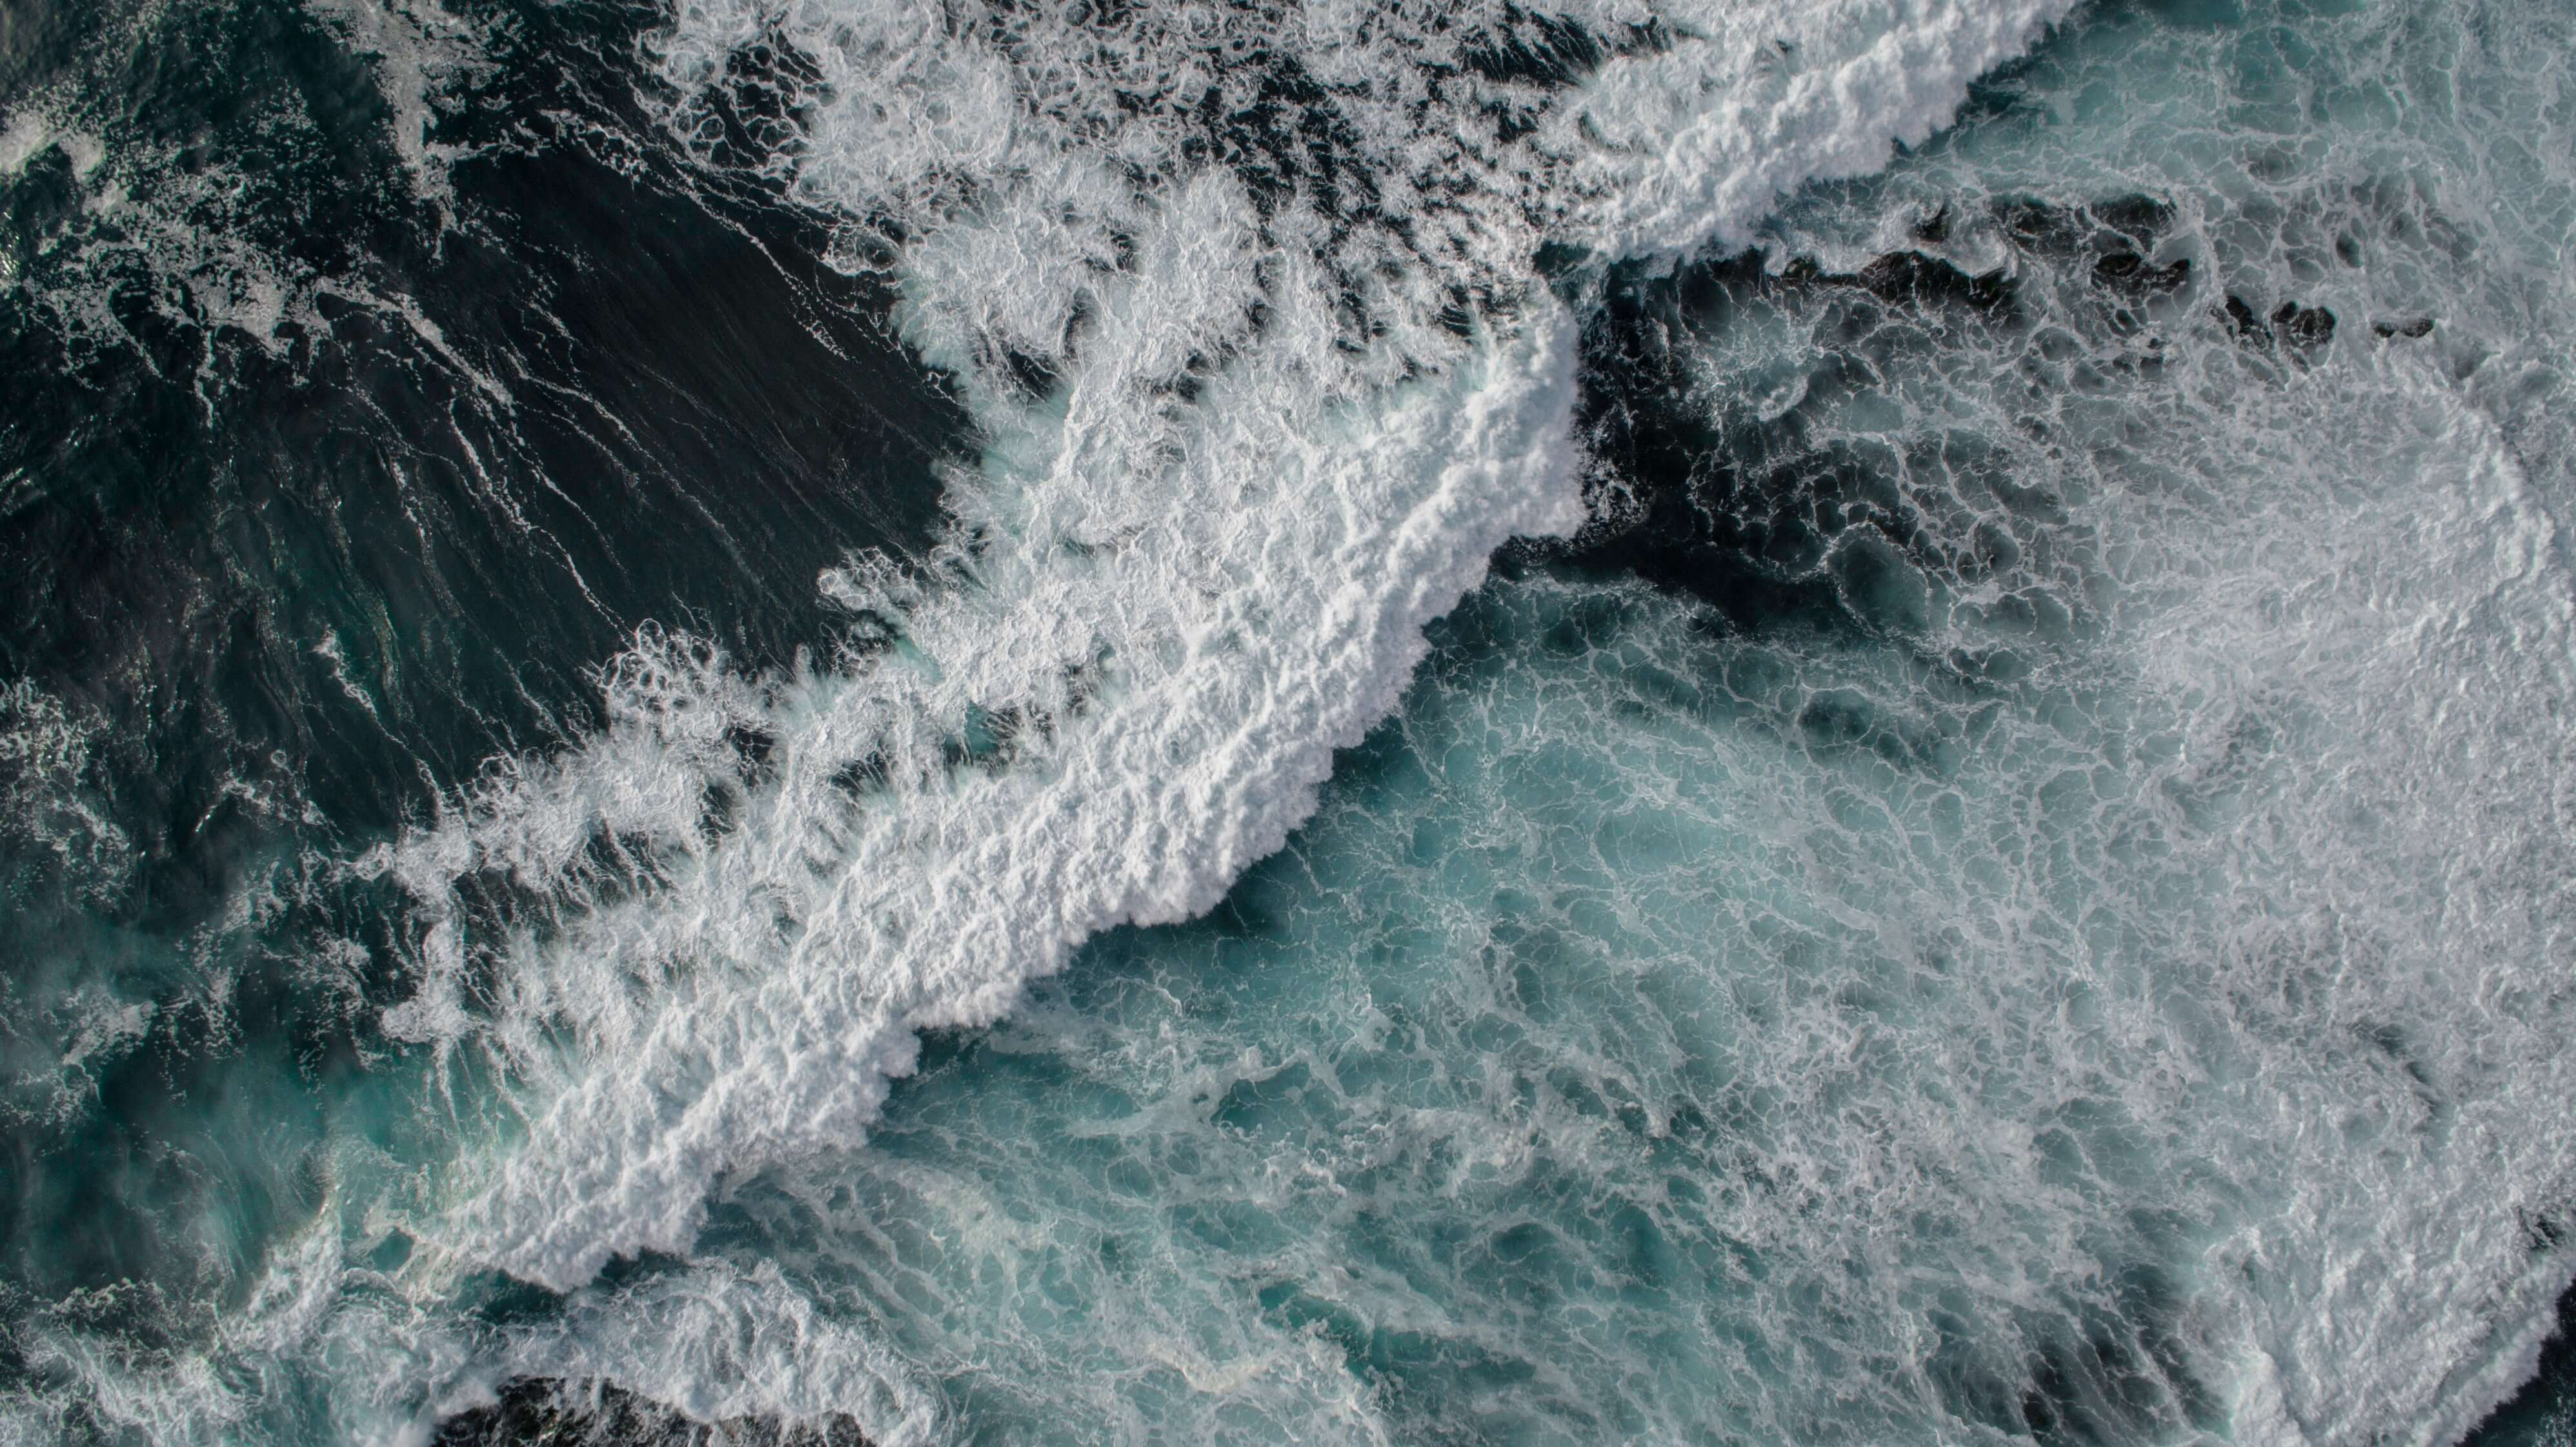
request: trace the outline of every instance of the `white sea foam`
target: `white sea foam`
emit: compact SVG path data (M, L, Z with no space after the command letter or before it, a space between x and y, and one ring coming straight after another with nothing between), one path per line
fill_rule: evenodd
M845 1416L882 1447L915 1447L950 1439L952 1424L938 1389L870 1333L827 1315L771 1265L740 1272L718 1266L684 1276L666 1277L584 1304L555 1327L520 1341L497 1365L511 1376L632 1383L646 1395L696 1420L798 1424Z
M1023 14L969 27L932 8L686 6L664 49L683 86L714 85L735 48L781 34L822 67L804 135L777 158L803 196L850 219L853 249L902 281L906 334L965 380L989 432L982 468L954 482L955 542L906 598L879 564L825 580L898 642L760 683L681 643L649 642L611 671L611 728L563 758L520 761L381 861L423 904L419 991L385 1021L397 1036L479 1042L518 1080L528 1132L468 1164L453 1214L423 1229L448 1255L568 1289L618 1253L689 1246L712 1182L858 1141L923 1028L988 1022L1101 928L1189 917L1307 814L1331 756L1392 707L1422 647L1419 629L1482 577L1486 556L1508 536L1564 531L1578 520L1567 437L1572 326L1529 268L1550 230L1549 176L1599 173L1587 214L1616 218L1627 194L1649 201L1617 234L1670 250L1751 222L1784 184L1870 164L1954 105L1967 79L2028 39L2047 11L1781 7L1762 25L1698 13L1662 17L1687 38L1649 63L1610 60L1571 103L1609 113L1706 111L1681 169L1762 163L1690 209L1647 157L1590 139L1572 118L1532 140L1493 140L1487 104L1543 105L1535 88L1449 73L1489 16L1146 9L1094 30ZM1346 171L1376 184L1381 218L1339 226L1312 182L1262 196L1202 152L1204 104L1250 104L1249 85L1289 61L1325 84ZM469 952L459 887L485 880L546 901L518 932ZM1808 78L1762 93L1756 32L1793 38ZM1454 282L1490 304L1473 343L1442 330ZM1010 384L1007 355L1040 358L1062 381L1034 400ZM1013 732L995 767L952 761L998 723ZM729 744L747 733L766 741L755 770Z
M250 160L197 143L178 144L130 114L136 83L121 70L170 43L171 6L113 4L91 20L94 39L20 97L0 131L0 184L19 180L39 157L57 149L79 193L79 214L31 236L24 256L0 257L0 284L17 284L75 357L127 348L157 360L161 354L140 342L119 309L141 303L157 319L199 332L208 344L198 357L196 387L209 406L221 376L220 347L247 343L278 359L288 356L296 339L329 339L334 301L427 328L416 301L359 270L328 271L274 243L272 226L297 203L272 160ZM492 69L488 31L429 0L315 0L311 10L371 71L392 117L390 140L416 198L442 208L451 199L447 170L461 153L429 138L434 117ZM289 152L315 129L312 116L275 96L251 96L243 118L246 130ZM498 388L425 333L434 353L492 393Z
M982 466L955 481L952 545L916 566L864 558L820 581L855 617L849 638L786 677L747 678L692 640L651 633L605 674L611 727L562 756L504 761L445 817L366 861L419 901L418 986L386 1031L502 1065L513 1129L462 1110L465 1162L439 1186L387 1189L369 1238L418 1237L409 1265L362 1269L325 1226L280 1252L211 1366L72 1368L109 1418L167 1440L230 1435L263 1385L240 1361L323 1361L357 1440L419 1428L410 1383L464 1406L509 1373L609 1378L699 1416L853 1414L887 1442L937 1436L936 1395L876 1340L779 1271L701 1260L628 1292L584 1284L612 1254L693 1247L711 1189L857 1144L925 1027L991 1021L1100 928L1189 916L1307 815L1331 756L1395 703L1431 618L1474 583L1502 537L1570 527L1570 319L1530 272L1542 240L1654 256L1748 235L1783 184L1864 169L1947 114L1966 78L2028 39L2042 11L1869 5L1660 13L1664 36L1557 97L1459 67L1502 11L1430 22L1402 6L1138 10L1110 27L818 5L684 8L662 54L687 88L754 39L795 43L825 74L777 169L848 226L846 258L899 280L909 338L962 378L988 430ZM1678 1432L1741 1406L1754 1428L1939 1420L1927 1301L1972 1303L1967 1349L2011 1386L2069 1297L2117 1314L2133 1205L2171 1214L2175 1338L2241 1441L2444 1440L2526 1370L2563 1268L2529 1233L2576 1192L2529 1115L2563 1097L2567 785L2567 544L2520 435L2451 388L2478 338L2434 359L2365 353L2361 281L2338 279L2344 353L2328 367L2218 366L2117 500L2076 508L2119 607L2083 691L2027 690L1961 788L1738 728L1692 738L1539 828L1462 783L1476 818L1599 869L1538 913L1640 1011L1645 1067L1497 989L1460 1014L1529 1032L1651 1113L1713 1097L1657 1029L1742 1071L1744 1190L1686 1201L1654 1152L1553 1092L1552 1062L1479 1081L1480 1036L1457 1030L1466 1099L1416 1109L1392 1090L1353 1092L1366 1128L1318 1145L1256 1140L1244 1173L1187 1189L1327 1205L1390 1160L1444 1191L1531 1179L1552 1151L1624 1191L1615 1150L1638 1151L1636 1199L1754 1250L1767 1277L1736 1337L1784 1350L1639 1359L1664 1323L1624 1300L1585 1314L1445 1302L1413 1280L1369 1280L1328 1233L1254 1263L1399 1325L1509 1357L1578 1318L1610 1324L1540 1364L1532 1397L1706 1374L1635 1409ZM1323 1335L1246 1310L1241 1278L1205 1270L1151 1294L1103 1268L1084 1354L944 1302L977 1330L960 1372L1025 1347L1031 1376L1074 1355L1096 1370L1065 1393L1149 1437L1131 1390L1173 1375L1212 1431L1230 1410L1327 1438L1402 1437ZM1259 52L1294 56L1378 199L1372 216L1208 159L1200 99L1245 110ZM1211 1155L1236 1134L1209 1102L1282 1071L1182 1019L1167 1036L1099 1043L1143 1107L1122 1129ZM970 1181L846 1158L953 1231L929 1251L1007 1281L1060 1263ZM1583 767L1548 726L1609 730L1580 671L1524 660L1537 723L1497 704L1468 752L1551 777ZM575 1293L559 1323L483 1335L439 1307L464 1272L489 1265ZM1894 649L1789 678L1784 718L1833 687L1902 714L1917 682ZM1453 901L1389 863L1471 967L1493 952L1491 880ZM1912 414L2015 436L2019 403L1982 390ZM1668 604L1644 655L1681 676L1701 643ZM2075 473L2126 445L2113 428L2042 460ZM1454 283L1488 305L1465 342L1441 326ZM1804 380L1764 373L1766 420L1804 402ZM2020 375L1969 349L1978 386ZM1612 34L1646 11L1585 12ZM2092 406L2056 375L2047 405ZM1504 140L1493 106L1536 120ZM2262 256L2286 288L2307 262Z
M2562 917L2576 889L2565 827L2572 746L2558 715L2576 692L2568 540L2554 505L2534 489L2493 422L2408 358L2393 369L2378 418L2335 447L2284 451L2289 466L2335 460L2268 493L2245 526L2255 544L2218 563L2146 639L2146 685L2190 708L2190 734L2168 793L2194 823L2222 822L2228 919L2198 988L2215 1002L2241 1073L2207 1088L2269 1098L2271 1111L2209 1152L2218 1161L2272 1160L2275 1213L2247 1221L2205 1264L2245 1329L2236 1432L2251 1441L2457 1440L2528 1374L2570 1266L2534 1233L2576 1199L2576 1176L2534 1111L2569 1094ZM2291 419L2252 416L2249 436ZM2334 1049L2338 1031L2376 1050Z
M923 1028L989 1021L1089 935L1116 923L1178 920L1211 905L1237 870L1276 847L1310 807L1331 755L1393 705L1421 648L1419 628L1482 574L1487 553L1512 533L1563 529L1574 521L1564 429L1571 363L1565 327L1549 322L1431 385L1336 415L1298 416L1227 396L1239 373L1212 381L1203 429L1178 430L1184 453L1262 458L1264 472L1182 472L1160 501L1165 515L1105 521L1096 505L1025 553L976 559L977 592L938 600L906 620L902 648L872 668L812 672L764 691L725 676L713 659L638 655L620 676L618 722L591 746L513 777L395 855L391 866L427 901L457 873L503 870L550 892L566 888L595 832L662 850L667 884L583 909L506 964L492 1036L541 1091L528 1141L492 1163L484 1193L439 1232L448 1248L561 1288L580 1284L614 1252L686 1249L713 1179L856 1141ZM992 771L939 766L940 750L989 699L1028 710L1027 749ZM773 735L767 776L745 788L731 832L701 836L710 784L726 777L725 731L749 726ZM433 933L432 984L387 1023L415 1036L471 1018L448 1004L466 961ZM891 776L854 802L849 775L879 760ZM546 1033L565 1026L578 1049L552 1057Z
M446 201L452 193L447 172L460 150L431 140L430 131L440 110L455 105L458 92L490 73L489 38L479 25L432 0L313 0L312 11L334 27L352 53L366 59L374 69L379 90L393 113L390 139L407 172L415 194L428 201Z
M2039 1413L2094 1441L2450 1441L2520 1373L2567 1268L2537 1227L2576 1200L2553 1118L2570 1087L2564 919L2576 879L2565 827L2576 631L2563 524L2496 424L2421 355L2287 373L2225 341L2016 434L1989 424L2011 478L2058 488L2064 509L1972 588L1928 564L1929 624L1903 649L1785 627L1741 633L1640 582L1498 584L1282 867L1262 870L1227 924L1125 936L924 1089L878 1146L745 1190L762 1229L709 1248L718 1264L782 1258L806 1287L891 1307L925 1370L996 1386L978 1430L1070 1440L1417 1440L1461 1420L1493 1440L2013 1441ZM1907 454L1932 557L2009 508L1921 445L2025 397L2009 335L1888 376L1869 405L1807 414L1822 433ZM1939 659L2012 649L2028 672L1965 682ZM2084 616L2083 627L2032 628L2034 598Z

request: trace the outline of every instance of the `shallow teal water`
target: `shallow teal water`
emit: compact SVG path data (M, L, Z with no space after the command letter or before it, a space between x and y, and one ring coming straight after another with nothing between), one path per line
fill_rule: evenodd
M2552 1111L2535 1089L2565 1054L2551 1007L2564 850L2530 808L2559 789L2564 439L2564 51L2554 16L2309 10L2094 11L1983 91L1970 121L1866 183L1810 191L1775 222L1769 266L1805 254L1846 269L1907 243L2012 280L2008 305L1947 304L1723 268L1640 289L1598 332L1600 408L1637 469L1680 456L1686 479L1612 475L1610 488L1696 487L1733 505L1735 555L1666 534L1600 544L1666 587L1533 562L1488 585L1447 622L1401 717L1340 760L1321 813L1202 923L1107 937L1003 1028L936 1048L848 1161L741 1186L704 1243L738 1273L771 1270L902 1345L978 1441L1176 1437L1427 1441L2087 1441L2447 1438L2477 1417L2387 1418L2414 1359L2455 1348L2441 1302L2474 1260L2499 1261L2536 1313L2555 1289ZM2136 247L2189 281L2122 290L2097 258ZM2283 305L2332 311L2332 341L2302 341ZM2009 210L2023 197L2094 202L2093 217Z

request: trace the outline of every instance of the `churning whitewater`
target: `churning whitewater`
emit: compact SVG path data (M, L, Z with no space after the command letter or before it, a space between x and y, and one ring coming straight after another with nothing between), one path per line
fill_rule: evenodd
M9 357L24 362L0 547L64 581L13 594L1 728L15 1255L0 1294L0 1435L32 1443L860 1439L870 1442L2459 1442L2532 1375L2572 1276L2576 867L2575 280L2576 18L2553 0L1500 5L692 0L650 9L279 3L64 12L0 78ZM175 454L210 455L202 514L101 422L152 391ZM49 515L148 516L113 547Z
M842 245L901 277L907 340L967 382L988 439L978 474L952 481L953 536L922 574L862 558L822 582L863 623L846 655L781 681L744 681L685 644L639 648L610 673L612 727L573 755L509 768L382 862L422 905L421 990L385 1021L398 1039L462 1039L499 1053L527 1131L446 1174L459 1199L424 1234L439 1253L568 1291L616 1255L689 1248L711 1183L855 1142L928 1029L986 1024L1100 930L1190 918L1309 814L1332 757L1393 708L1424 649L1420 630L1476 583L1504 540L1571 532L1580 518L1570 425L1574 324L1530 259L1549 241L1651 256L1742 237L1788 183L1871 166L1948 115L1967 80L2035 34L2045 11L1858 8L1847 14L1658 17L1636 58L1561 101L1468 68L1456 16L1185 10L1082 26L1035 14L958 27L932 9L683 12L661 50L682 93L723 83L725 56L777 44L808 60L810 118L775 160L799 195L850 219ZM542 915L470 962L447 900L485 877L531 896ZM1196 117L1301 109L1275 156ZM1534 114L1506 144L1485 112L1511 104ZM456 992L479 969L494 1008L469 1013Z

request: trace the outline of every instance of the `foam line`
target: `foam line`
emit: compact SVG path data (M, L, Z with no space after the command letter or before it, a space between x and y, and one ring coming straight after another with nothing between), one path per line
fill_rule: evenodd
M1398 8L1283 17L1152 7L1098 31L1023 13L1007 35L908 7L688 6L662 47L682 91L726 84L723 59L752 37L784 38L818 61L805 138L773 159L804 198L840 212L905 286L907 335L966 381L992 439L979 474L956 482L952 584L898 600L879 565L826 579L900 643L769 684L734 678L709 654L653 642L612 670L612 728L562 759L523 761L383 860L423 904L419 993L385 1017L391 1033L490 1048L518 1081L529 1130L462 1172L462 1200L426 1233L454 1257L569 1289L619 1253L688 1248L711 1182L858 1142L924 1028L988 1023L1100 929L1190 917L1306 816L1332 756L1393 707L1423 646L1419 630L1476 582L1498 543L1578 522L1567 430L1572 322L1531 269L1552 229L1532 190L1569 173L1596 178L1585 238L1675 250L1752 223L1785 184L1869 164L1954 106L1968 78L2030 38L2047 9L1854 6L1674 14L1668 52L1604 64L1574 93L1450 72L1498 10L1421 25ZM1213 159L1195 116L1286 65L1321 78L1344 173L1374 178L1378 219L1356 218L1315 172L1293 182ZM542 924L468 953L460 887L500 876L544 902ZM1659 162L1576 114L1703 113L1696 142ZM1498 143L1487 105L1563 106L1557 125ZM1005 764L949 763L991 719L1018 724ZM1785 86L1764 81L1783 34L1811 69ZM597 872L603 849L656 879L637 893ZM757 775L742 775L728 737L768 739ZM1015 384L1015 355L1059 379L1037 396ZM1454 337L1461 294L1482 298L1472 342ZM1751 175L1717 182L1678 179L1759 157ZM712 792L737 822L707 827ZM853 801L853 772L883 781Z

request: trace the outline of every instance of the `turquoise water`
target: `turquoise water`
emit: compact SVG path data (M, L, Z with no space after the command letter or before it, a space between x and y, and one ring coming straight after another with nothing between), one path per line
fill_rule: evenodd
M29 1441L683 1441L695 1433L905 1442L2457 1442L2552 1442L2570 1433L2558 1300L2568 1288L2570 657L2571 24L2550 4L1521 12L795 8L45 12L8 42L9 420L7 753L10 1208L0 1432Z

